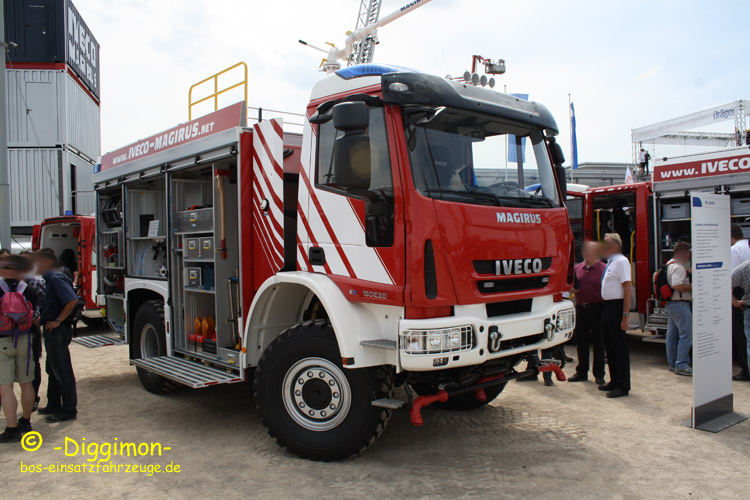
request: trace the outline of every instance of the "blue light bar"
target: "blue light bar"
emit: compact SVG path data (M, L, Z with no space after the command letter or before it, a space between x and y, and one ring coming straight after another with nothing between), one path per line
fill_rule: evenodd
M373 76L378 76L390 73L419 73L418 71L408 68L393 65L371 64L362 64L341 69L335 72L340 77L346 80L360 77Z

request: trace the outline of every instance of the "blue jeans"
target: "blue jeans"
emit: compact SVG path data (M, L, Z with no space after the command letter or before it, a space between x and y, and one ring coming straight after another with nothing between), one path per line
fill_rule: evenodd
M678 370L688 368L690 364L690 350L692 346L692 312L690 308L690 304L686 302L667 301L666 309L668 316L668 325L666 337L666 344L667 360L670 367ZM748 320L746 315L746 326Z
M747 353L750 360L750 309L744 309L744 327L745 333L747 340Z
M48 375L47 407L61 409L63 413L75 415L77 411L77 397L76 384L69 349L73 334L71 325L61 325L50 332L44 331L44 344L47 355L46 362L46 371Z

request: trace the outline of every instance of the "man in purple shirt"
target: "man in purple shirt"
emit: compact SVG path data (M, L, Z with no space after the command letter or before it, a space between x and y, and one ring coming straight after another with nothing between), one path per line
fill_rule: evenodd
M575 294L576 314L575 338L579 363L573 376L568 378L568 382L588 381L589 359L589 345L593 343L593 372L597 385L603 385L605 372L605 353L601 327L603 302L601 292L602 276L606 266L598 257L596 243L589 241L582 246L582 255L585 261L575 265L575 275L578 288L573 290Z

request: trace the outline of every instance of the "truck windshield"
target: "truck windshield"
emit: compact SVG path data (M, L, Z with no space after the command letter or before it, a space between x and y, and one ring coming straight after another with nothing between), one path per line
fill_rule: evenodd
M556 182L542 134L539 130L498 118L478 114L468 115L462 111L442 108L424 111L424 107L411 111L405 108L406 134L414 183L421 194L446 201L487 205L533 208L549 208L560 206Z

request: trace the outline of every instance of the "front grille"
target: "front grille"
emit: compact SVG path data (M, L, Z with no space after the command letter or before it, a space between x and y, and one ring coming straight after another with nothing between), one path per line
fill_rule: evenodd
M512 278L497 280L477 281L478 291L483 294L510 292L538 289L546 287L549 282L549 276L533 276L521 278Z
M529 298L520 300L490 303L486 304L487 317L493 317L530 312L532 308L533 299Z
M496 275L496 260L476 260L472 262L476 273L482 275ZM552 261L552 257L546 257L540 259L542 262L542 271L550 268ZM502 261L501 263L501 270L502 268Z

